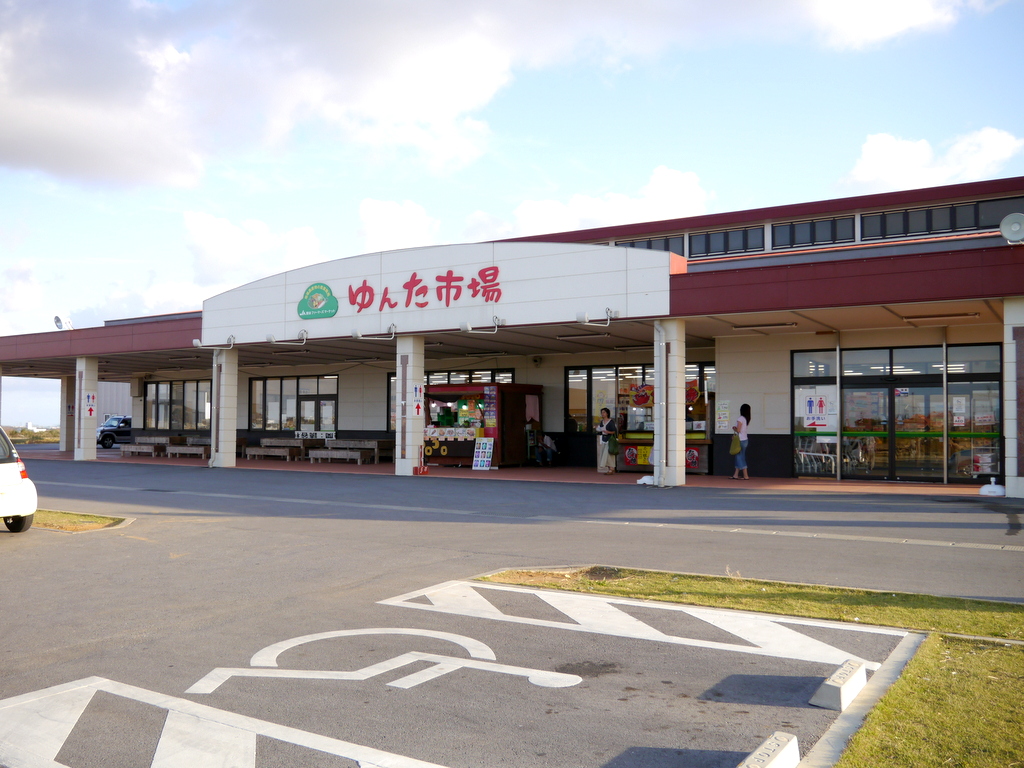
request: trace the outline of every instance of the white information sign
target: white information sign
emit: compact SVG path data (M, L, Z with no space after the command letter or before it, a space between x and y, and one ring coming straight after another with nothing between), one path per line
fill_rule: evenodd
M474 449L474 453L472 470L486 470L491 469L493 454L494 438L476 438Z
M730 414L730 401L726 400L721 400L716 402L716 426L715 430L717 434L727 433L731 431Z

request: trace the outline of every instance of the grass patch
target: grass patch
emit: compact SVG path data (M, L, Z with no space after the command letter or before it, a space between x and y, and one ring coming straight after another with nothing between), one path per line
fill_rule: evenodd
M669 602L924 630L930 633L901 675L853 737L835 768L931 768L936 765L957 768L1024 768L1024 647L1001 642L953 637L943 633L979 635L995 638L1024 640L1024 606L994 602L742 579L738 574L722 577L674 574L597 566L588 568L541 571L506 571L480 580Z
M33 526L42 528L72 532L79 532L100 529L114 526L123 522L125 518L122 518L38 509L35 514Z
M1005 768L1024 765L1024 649L1016 646L931 634L904 671L856 733L835 768L931 768L938 765L959 768Z
M918 630L1024 640L1024 606L987 601L937 597L919 594L882 592L744 579L738 574L722 577L676 574L599 566L588 568L553 571L507 571L481 580L627 597L829 620L853 622Z

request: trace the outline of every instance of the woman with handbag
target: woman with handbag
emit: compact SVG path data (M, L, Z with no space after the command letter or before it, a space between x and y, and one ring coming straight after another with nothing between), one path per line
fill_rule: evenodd
M734 455L735 469L731 479L740 479L749 480L747 465L745 454L748 443L748 435L747 430L751 417L751 410L749 404L744 403L740 408L740 415L733 427L734 434L733 439L733 444L730 449L730 453ZM739 476L742 471L742 478Z
M601 418L597 430L598 435L597 448L597 472L603 474L615 474L616 457L618 453L617 436L616 438L617 428L608 408L601 408Z

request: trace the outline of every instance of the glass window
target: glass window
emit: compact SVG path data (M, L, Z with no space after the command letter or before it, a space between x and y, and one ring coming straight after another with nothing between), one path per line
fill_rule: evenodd
M707 254L707 234L690 235L690 256L702 256Z
M281 429L281 383L280 379L268 379L266 382L266 404L265 429L270 430L277 430Z
M262 380L252 380L250 390L250 429L257 430L262 430L264 427L264 386L265 382Z
M566 430L570 432L571 422L575 423L575 430L580 431L588 431L587 416L587 391L589 371L585 369L574 369L567 372L567 405Z
M837 242L844 241L852 241L854 238L854 221L853 217L843 217L835 220L835 239Z
M873 214L871 215L863 215L861 218L861 239L876 239L882 237L882 216L879 214Z
M197 420L196 429L206 430L210 429L211 424L212 406L212 382L209 380L202 380L198 382L197 401Z
M792 245L792 240L791 225L787 224L772 225L772 240L774 248L785 247Z
M757 227L746 230L747 238L747 250L763 250L764 246L764 231L763 227Z
M912 234L924 233L928 232L928 210L914 210L907 213L907 231Z
M709 240L708 252L712 254L724 253L726 244L724 232L708 233L708 242Z
M644 249L649 249L650 245L649 241L645 240L640 241L636 241L631 243L632 247Z
M870 349L866 350L842 350L843 376L881 376L890 374L889 349Z
M664 251L668 250L668 240L665 238L660 238L656 239L652 239L650 242L650 248L653 250L657 250Z
M144 421L146 429L157 429L157 382L152 381L145 384L145 419Z
M812 222L800 222L793 225L793 241L794 245L802 245L811 244L812 240Z
M892 375L931 374L942 374L942 347L929 347L927 348L893 348L893 362Z
M450 385L451 384L464 384L469 383L469 373L464 371L451 371L448 375Z
M793 352L793 377L798 378L805 377L836 378L836 351L834 350L799 352Z
M297 403L297 394L296 396L297 384L296 379L287 378L282 380L281 385L281 429L286 430L296 430Z
M170 428L179 430L183 428L184 404L184 382L179 381L171 383Z
M500 370L494 373L494 383L514 383L514 370Z
M999 373L1001 369L1000 345L980 345L978 346L951 346L947 350L948 367L947 371L949 375L962 374L992 373Z
M325 376L319 378L319 394L337 394L338 390L338 376Z
M1024 212L1024 197L998 199L978 203L978 226L983 228L998 227L1003 218L1009 213Z
M668 250L678 255L684 255L684 250L683 237L679 236L670 238L669 237Z
M944 207L940 208L934 208L930 210L931 225L930 230L934 232L948 231L952 229L952 209L949 207Z
M729 252L744 251L744 230L735 230L727 232L727 249Z
M170 382L158 382L157 387L157 411L156 428L161 429L170 429Z
M303 395L314 395L318 393L317 378L313 377L298 378L298 394Z
M902 210L897 212L890 212L885 214L885 237L900 236L906 234L906 227L904 213Z
M977 224L975 204L962 205L954 206L954 228L958 230L963 229L971 229L976 228Z
M196 406L197 400L198 382L192 381L186 381L184 384L184 417L183 428L187 430L192 430L196 429Z
M612 367L596 367L591 370L591 423L588 431L592 431L601 420L601 408L608 408L614 417L616 410L616 369Z
M427 375L427 385L439 385L448 383L448 373L446 372L429 372Z
M813 236L815 244L825 243L829 243L833 241L832 224L832 220L825 220L821 221L817 221L813 223Z

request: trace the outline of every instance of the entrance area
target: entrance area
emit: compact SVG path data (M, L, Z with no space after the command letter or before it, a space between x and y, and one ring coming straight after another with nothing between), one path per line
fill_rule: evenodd
M1002 474L1001 393L1000 389L1001 355L1000 345L964 345L960 346L842 350L842 371L836 371L836 349L793 353L794 436L794 475L799 476L828 476L852 479L930 482L963 481L981 483Z

